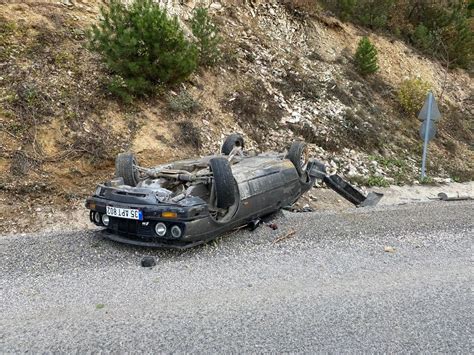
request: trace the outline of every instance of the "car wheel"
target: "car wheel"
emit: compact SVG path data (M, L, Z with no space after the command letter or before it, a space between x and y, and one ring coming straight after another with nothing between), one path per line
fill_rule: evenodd
M136 167L137 163L135 157L132 153L126 152L128 153L121 153L116 157L115 164L115 176L123 178L125 184L133 187L136 186L139 180L139 172Z
M239 147L244 148L244 141L243 137L239 134L232 134L228 136L227 137L224 142L221 149L221 153L225 155L229 155L235 147Z
M307 146L304 142L298 141L294 141L291 145L286 157L288 159L292 162L296 169L299 176L303 178L305 171L308 164L308 150Z
M216 207L224 209L228 208L234 204L236 200L235 191L236 183L234 178L232 172L230 165L227 159L222 157L223 158L212 158L209 162L210 168L213 174L214 179L213 186L215 194L216 200Z

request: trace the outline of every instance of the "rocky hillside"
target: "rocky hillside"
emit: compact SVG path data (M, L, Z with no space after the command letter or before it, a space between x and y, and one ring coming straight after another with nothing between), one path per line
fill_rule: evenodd
M113 174L113 158L118 151L133 150L144 164L154 164L191 155L202 155L218 151L222 138L230 132L242 132L247 140L247 145L258 150L281 149L294 139L306 139L314 156L327 162L331 168L361 185L411 184L418 178L422 143L418 136L419 121L403 112L397 99L398 88L404 79L420 77L431 84L436 95L443 93L441 107L443 114L437 137L430 146L429 176L445 179L474 180L473 128L474 107L472 78L463 70L454 70L445 75L445 69L395 38L344 23L321 10L310 14L296 10L277 1L247 1L236 6L233 1L205 2L224 36L221 61L214 68L198 70L187 82L155 96L124 104L108 92L105 85L109 75L97 56L87 49L86 30L97 20L100 0L67 0L27 1L0 1L0 208L14 217L20 209L34 210L37 203L57 205L78 201L92 191L95 183ZM358 39L366 34L378 48L380 72L367 78L360 76L355 69L353 58ZM161 1L187 26L195 2Z

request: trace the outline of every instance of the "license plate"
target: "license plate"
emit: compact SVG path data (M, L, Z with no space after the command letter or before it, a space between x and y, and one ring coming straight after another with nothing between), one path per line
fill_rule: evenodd
M139 220L143 220L143 216L142 211L141 211L137 209L128 209L109 206L107 206L106 209L106 214L109 216L128 219Z

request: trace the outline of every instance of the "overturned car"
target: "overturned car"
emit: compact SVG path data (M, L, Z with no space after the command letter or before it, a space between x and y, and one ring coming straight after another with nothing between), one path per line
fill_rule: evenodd
M232 134L226 138L221 149L221 154L174 162L150 168L139 167L133 153L121 153L116 157L115 178L97 186L94 195L86 200L86 206L90 211L90 220L98 226L105 227L106 236L112 240L135 245L158 247L186 248L201 244L239 226L244 225L294 203L313 186L316 179L323 180L330 187L357 206L375 205L382 195L373 193L365 196L336 175L328 176L324 164L308 157L307 145L302 142L293 142L286 153L270 153L256 154L245 150L243 136Z

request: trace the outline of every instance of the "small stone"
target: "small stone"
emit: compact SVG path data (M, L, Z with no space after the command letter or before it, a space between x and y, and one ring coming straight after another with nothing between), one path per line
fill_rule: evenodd
M146 256L147 257L143 257L141 261L141 266L144 267L150 267L150 268L156 265L156 262L154 257Z
M215 2L210 5L210 9L216 11L220 11L222 9L222 5L219 3Z
M390 246L385 246L384 249L384 251L389 253L393 253L397 250L396 249Z

